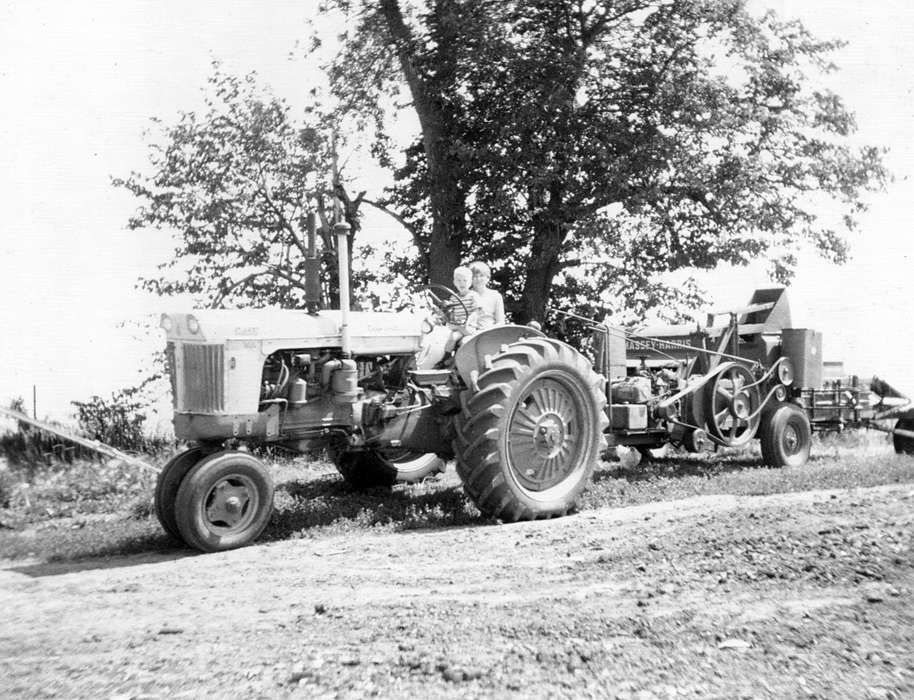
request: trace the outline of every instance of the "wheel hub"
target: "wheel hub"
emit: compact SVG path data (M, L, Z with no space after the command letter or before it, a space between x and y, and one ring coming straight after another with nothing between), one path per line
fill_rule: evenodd
M225 508L228 513L233 515L239 513L241 510L242 504L241 499L237 496L233 495L226 499L225 504Z
M746 420L750 416L751 410L751 400L749 396L746 392L738 392L733 397L731 401L730 410L731 414L738 420Z
M538 455L544 458L550 458L556 455L561 449L565 435L565 427L561 416L551 412L542 415L537 420L533 438L536 451Z
M584 403L580 389L569 382L559 380L551 376L538 377L521 396L508 421L508 429L504 439L508 462L519 486L531 492L543 492L560 483L579 467L581 455L587 440L580 420Z
M244 525L251 515L249 504L254 497L253 486L242 479L237 478L221 480L212 490L206 501L205 509L206 517L211 527L232 529Z
M800 441L798 433L794 426L789 425L785 427L783 435L783 447L788 454L796 454L799 450Z

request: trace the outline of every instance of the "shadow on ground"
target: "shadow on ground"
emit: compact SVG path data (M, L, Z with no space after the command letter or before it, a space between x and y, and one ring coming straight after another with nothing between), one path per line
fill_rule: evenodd
M390 532L425 530L491 524L466 497L451 466L447 473L419 484L356 491L336 474L328 473L301 480L282 480L277 484L273 515L259 542L337 533L379 530ZM195 554L182 543L163 532L154 515L91 524L78 529L49 522L35 529L0 530L0 557L8 561L0 570L34 576L50 576L86 570L139 565L168 561ZM792 473L791 479L798 484L787 483L787 473L765 467L758 455L746 454L692 455L679 453L654 458L627 469L618 461L600 463L593 476L593 486L584 497L581 507L623 506L719 491L714 477L736 475L747 484L739 487L747 493L793 490L815 487L822 469L804 469ZM863 485L851 474L849 483L834 480L823 485L838 487ZM827 465L829 458L813 456L809 466ZM902 476L896 478L890 474L874 479L874 483L899 479L908 473L901 468ZM734 488L729 482L719 488Z
M138 542L136 552L122 551L116 555L90 554L83 558L71 561L44 561L4 567L0 571L20 574L33 578L61 575L92 570L120 568L175 561L195 553L182 544L165 535L151 539L147 543ZM156 545L165 539L166 548ZM174 546L173 550L166 547L170 545Z
M320 528L337 528L341 531L369 528L383 528L395 531L441 528L488 522L467 499L459 485L450 485L433 479L411 486L399 485L389 489L380 487L359 492L337 477L331 476L303 482L290 481L277 485L274 515L263 537L270 540L284 539Z
M649 481L658 477L677 478L697 476L706 477L743 471L749 469L767 469L760 458L746 457L732 457L725 459L710 459L695 455L673 455L644 461L633 467L626 468L619 462L609 462L604 464L604 468L596 471L594 477L595 481L611 478L621 478L631 482Z

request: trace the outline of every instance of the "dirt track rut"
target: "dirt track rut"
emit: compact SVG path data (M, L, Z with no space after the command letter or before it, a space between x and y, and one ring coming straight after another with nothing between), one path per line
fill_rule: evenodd
M366 697L914 697L914 490L910 484L849 491L821 491L761 497L707 497L627 508L594 510L554 521L369 535L343 535L277 542L204 557L176 551L67 564L9 563L0 569L4 619L0 634L0 694L9 697Z

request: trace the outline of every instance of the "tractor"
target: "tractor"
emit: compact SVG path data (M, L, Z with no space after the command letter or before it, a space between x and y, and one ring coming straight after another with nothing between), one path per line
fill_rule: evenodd
M155 485L155 511L164 529L192 547L208 553L248 545L262 533L272 513L273 487L269 471L247 446L277 446L300 454L325 450L346 482L360 488L416 482L443 469L446 460L454 459L465 492L484 515L508 522L555 517L572 511L606 448L624 444L646 451L670 442L696 452L709 446L741 446L758 436L765 462L772 466L801 466L809 457L811 421L821 407L803 391L804 352L751 316L781 308L775 300L753 304L724 329L698 329L683 336L677 328L631 334L607 324L581 318L592 335L589 356L531 326L501 325L468 336L451 354L440 309L462 302L444 286L427 288L425 312L355 312L348 309L347 224L337 224L341 309L319 309L316 257L308 257L308 301L306 310L211 310L162 315L177 437L191 445L165 464ZM768 312L770 325L782 316Z
M348 309L348 280L344 261L340 268L340 310L322 311L309 299L309 310L214 310L162 315L177 437L192 445L165 464L155 485L155 511L164 529L190 546L209 553L250 544L264 530L272 511L273 487L268 469L244 445L274 445L299 453L325 450L344 479L358 488L416 481L444 468L444 460L455 458L465 492L484 514L510 522L563 515L573 508L605 446L606 412L605 379L580 352L530 326L502 325L471 335L449 356L444 349L449 332L436 309L460 301L446 287L427 289L428 312L357 313ZM337 224L340 260L346 261L346 224Z

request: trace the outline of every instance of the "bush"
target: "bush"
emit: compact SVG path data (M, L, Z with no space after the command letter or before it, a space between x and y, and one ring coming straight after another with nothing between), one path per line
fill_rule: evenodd
M75 401L70 402L76 407L79 426L87 436L123 451L144 452L160 447L161 440L152 440L146 437L144 427L147 410L151 402L146 394L146 389L154 382L160 378L161 374L155 374L148 377L137 386L123 389L113 393L109 400L95 395L85 402Z
M24 467L31 473L39 465L45 465L55 460L70 464L74 459L91 457L92 453L85 449L70 443L56 435L39 429L22 421L18 421L16 432L8 432L0 436L0 454L13 466ZM26 415L24 401L21 397L12 400L8 408Z

